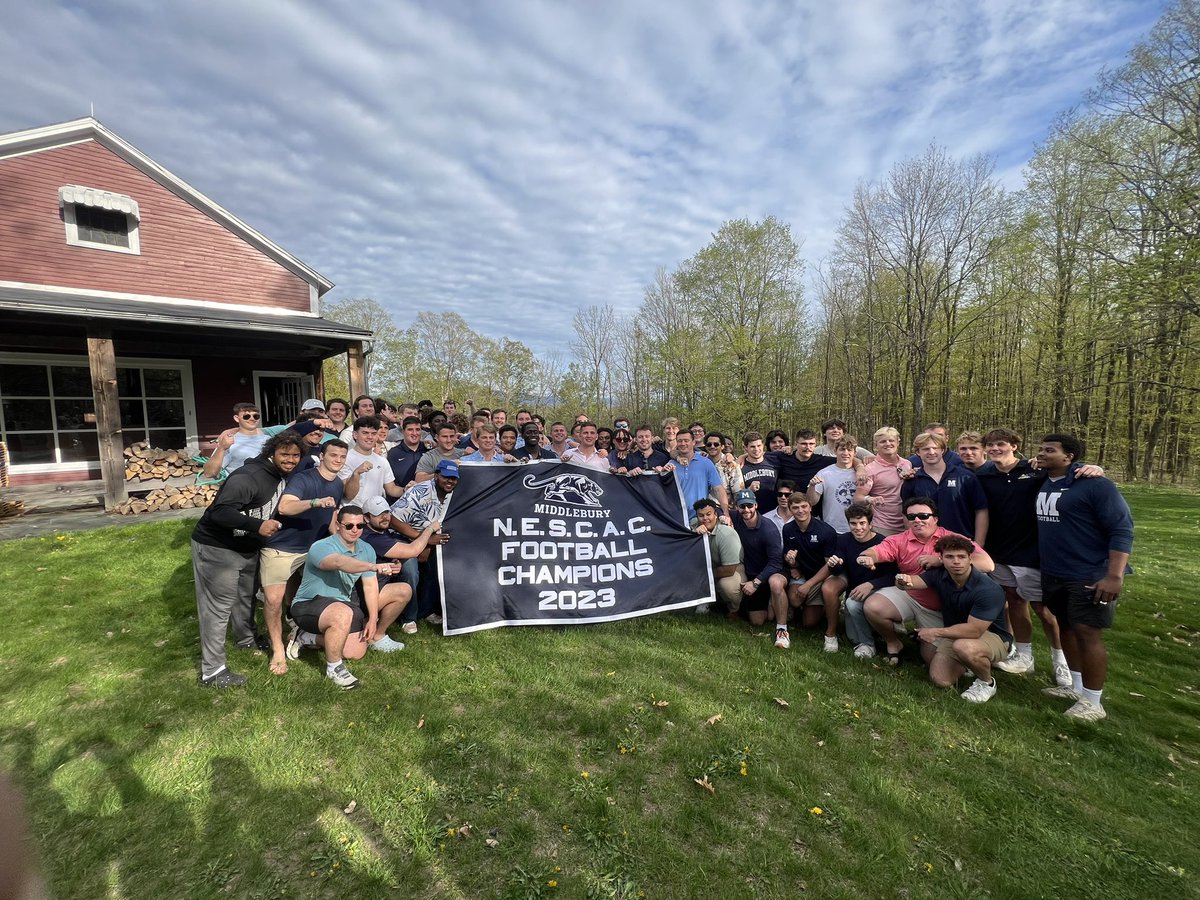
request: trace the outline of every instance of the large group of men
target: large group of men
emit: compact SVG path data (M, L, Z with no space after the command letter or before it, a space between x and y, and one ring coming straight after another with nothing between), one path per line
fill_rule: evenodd
M963 699L982 704L998 691L994 670L1020 675L1035 671L1032 611L1047 638L1053 682L1044 693L1071 702L1064 715L1087 722L1102 719L1107 660L1103 634L1112 625L1132 549L1133 523L1127 504L1100 467L1084 464L1082 443L1071 434L1046 434L1028 459L1020 435L1009 428L963 432L951 446L947 426L931 422L914 438L911 457L903 456L899 431L886 425L874 432L870 449L846 433L846 422L830 418L817 430L745 432L740 443L695 421L685 429L675 417L633 429L626 418L601 427L581 413L570 426L520 409L510 424L506 410L470 409L470 419L450 400L399 406L364 395L353 401L307 399L294 422L263 428L258 408L248 402L234 405L234 427L221 434L200 477L222 482L215 500L198 522L191 540L201 641L201 684L217 687L243 686L247 679L228 668L224 642L230 629L237 647L270 654L270 671L281 676L305 650L323 651L328 679L345 690L359 684L345 661L405 649L387 630L415 634L421 621L441 625L438 550L449 538L440 524L463 465L517 465L548 459L625 477L674 477L691 518L687 525L708 540L716 592L697 612L723 611L730 620L774 626L775 647L789 649L792 627L824 630L824 651L838 653L843 630L855 658L879 657L891 666L919 656L934 684L948 688L970 675ZM266 636L255 625L260 601Z

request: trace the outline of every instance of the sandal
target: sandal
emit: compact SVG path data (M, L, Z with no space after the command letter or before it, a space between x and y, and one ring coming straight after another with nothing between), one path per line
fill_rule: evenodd
M288 672L288 668L286 660L276 661L272 660L269 665L269 669L272 674L278 676L286 674Z
M894 668L901 665L904 650L903 646L901 648L895 651L887 650L885 648L885 657L887 665Z

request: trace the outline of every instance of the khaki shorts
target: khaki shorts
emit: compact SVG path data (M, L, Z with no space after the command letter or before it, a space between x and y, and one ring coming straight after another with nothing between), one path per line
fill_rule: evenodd
M988 651L990 662L994 664L1007 658L1009 651L1009 646L994 632L988 631L979 639ZM939 638L934 643L936 654L950 657L965 666L970 665L963 659L953 650L954 638Z
M303 567L307 554L303 553L292 553L271 548L261 548L260 553L260 562L259 573L260 581L263 586L285 584L295 572Z
M819 606L823 605L822 589L823 581L815 584L809 591L806 597L803 598L805 606ZM789 579L789 595L791 586L802 585L804 580L793 579Z
M942 627L944 623L940 611L934 611L922 606L903 589L891 585L880 589L874 593L887 599L900 614L902 622L915 622L918 628L935 627Z

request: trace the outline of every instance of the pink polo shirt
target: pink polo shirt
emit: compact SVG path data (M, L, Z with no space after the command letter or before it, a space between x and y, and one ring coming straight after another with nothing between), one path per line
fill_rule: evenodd
M877 458L863 467L860 487L865 487L867 494L873 498L872 507L873 512L872 521L875 527L889 533L894 534L904 530L906 526L902 513L901 488L903 482L897 471L897 465L904 470L912 470L912 464L902 456L898 464L889 464Z
M902 574L920 575L923 570L918 558L925 555L936 555L934 545L942 537L956 533L939 526L927 541L921 541L908 530L888 537L873 548L879 562L894 562ZM925 588L906 591L921 606L934 611L939 611L941 607L939 594L931 588ZM981 548L972 540L972 554L983 552Z

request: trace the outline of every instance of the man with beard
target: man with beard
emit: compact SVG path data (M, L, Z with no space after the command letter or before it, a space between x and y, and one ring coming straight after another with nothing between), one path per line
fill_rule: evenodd
M235 643L244 649L254 649L260 640L253 629L253 603L260 548L282 525L274 516L279 499L283 494L286 476L296 469L304 450L302 438L288 431L267 440L260 455L248 460L223 483L216 497L195 526L191 542L201 649L201 684L213 687L237 687L246 684L246 677L228 670L224 645L226 632L232 619Z
M775 647L787 650L791 645L788 624L787 576L782 571L781 541L774 526L759 516L753 492L744 489L736 494L737 514L734 519L734 527L742 543L744 574L748 579L741 585L742 599L741 608L751 625L761 626L771 617L775 622ZM675 440L691 439L691 433L680 431Z

